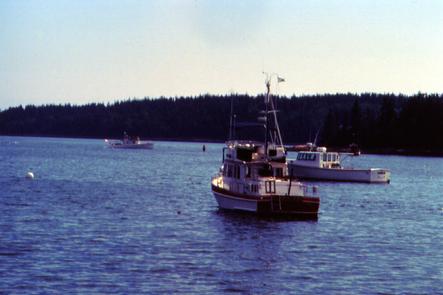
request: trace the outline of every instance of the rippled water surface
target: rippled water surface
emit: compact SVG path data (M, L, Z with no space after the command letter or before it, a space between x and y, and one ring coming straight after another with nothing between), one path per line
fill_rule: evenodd
M134 293L215 293L280 294L443 294L443 158L434 158L367 155L353 159L349 164L358 167L380 167L392 169L392 182L388 185L379 185L317 182L321 195L321 211L318 221L276 221L220 212L210 190L210 177L219 169L222 144L206 144L206 152L202 152L202 143L156 142L153 150L108 150L100 140L9 137L0 137L0 293L14 294L53 293L123 294ZM35 180L24 179L30 169L35 173Z

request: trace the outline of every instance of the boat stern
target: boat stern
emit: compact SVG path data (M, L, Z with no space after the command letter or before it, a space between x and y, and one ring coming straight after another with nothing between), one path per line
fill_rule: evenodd
M377 168L374 168L370 169L370 182L373 183L390 183L391 172L387 169Z

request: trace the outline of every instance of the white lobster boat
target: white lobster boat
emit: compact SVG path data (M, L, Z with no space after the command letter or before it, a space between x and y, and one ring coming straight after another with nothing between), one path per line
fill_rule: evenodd
M288 166L291 174L299 179L322 180L355 182L378 183L389 183L391 174L388 169L378 168L359 169L343 167L341 163L343 155L351 155L334 152L327 152L325 147L321 147L314 151L307 151L299 152L296 159L289 161Z
M265 115L262 126L265 131L265 142L229 140L223 150L223 163L218 174L213 177L211 183L213 193L221 209L244 211L256 213L262 215L313 219L317 218L320 200L317 194L317 186L307 186L289 176L286 158L286 153L282 142L273 101L270 95L270 78L267 78L266 84L267 88L267 94L265 98Z
M123 140L111 140L105 139L105 143L111 148L118 149L152 149L153 147L153 143L151 142L145 141L141 141L138 137L131 139L129 137L125 132Z

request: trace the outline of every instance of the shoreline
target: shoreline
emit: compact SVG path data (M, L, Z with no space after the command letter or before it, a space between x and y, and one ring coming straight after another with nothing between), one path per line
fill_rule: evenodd
M89 139L102 140L106 139L111 140L120 140L123 138L105 137L83 136L69 136L47 135L38 135L34 134L30 135L18 135L0 134L0 137L24 137L47 138L51 138L58 139L56 138L73 139ZM140 137L140 141L156 141L179 142L188 142L211 143L224 143L227 141L225 140L203 139L196 138L194 139L169 138L160 138L154 137L150 138L146 137Z
M361 155L369 154L378 155L386 155L409 156L436 157L443 157L443 150L436 150L426 149L422 150L418 149L387 148L386 148L361 148ZM189 139L177 138L160 138L156 137L152 138L141 137L141 140L146 141L155 141L178 142L203 143L225 143L227 140L221 140L198 138ZM104 140L105 138L82 136L69 136L47 135L10 135L0 134L0 137L25 137L48 138L54 138L77 139L87 139ZM340 148L335 147L331 147L330 150L340 150ZM106 138L113 140L118 140L121 138ZM286 145L292 145L291 143Z

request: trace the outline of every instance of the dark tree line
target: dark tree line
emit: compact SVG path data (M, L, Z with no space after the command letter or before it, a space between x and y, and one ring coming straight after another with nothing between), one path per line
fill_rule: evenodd
M125 130L129 134L151 139L204 140L224 141L228 138L231 100L233 104L236 120L247 121L255 121L263 107L263 96L236 95L227 96L203 95L196 97L179 97L120 101L112 104L63 105L21 106L10 108L0 112L0 134L7 135L120 138ZM277 97L276 100L283 139L285 143L303 143L317 139L317 143L328 146L343 147L355 142L364 149L381 150L443 151L443 95L432 95L420 94L409 96L386 94L364 93L359 95L350 93L303 96Z
M345 146L351 142L359 144L361 147L375 151L403 151L411 153L443 153L443 95L425 95L420 93L411 97L388 95L368 95L375 98L376 103L372 105L368 104L368 98L365 94L355 98L351 108L347 110L330 109L324 122L322 143L331 146Z

